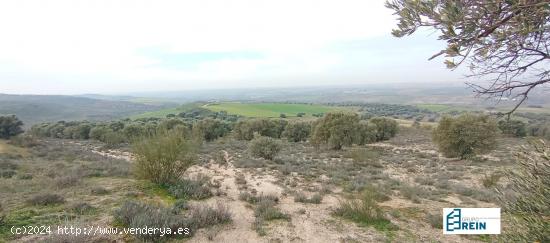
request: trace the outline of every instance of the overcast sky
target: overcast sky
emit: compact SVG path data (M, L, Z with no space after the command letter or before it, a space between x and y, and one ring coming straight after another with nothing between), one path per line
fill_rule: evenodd
M423 32L404 39L393 38L390 33L396 22L394 17L381 0L269 0L233 0L141 1L137 0L49 1L6 0L0 2L0 93L70 94L93 93L119 93L139 91L155 91L221 88L312 86L321 85L399 82L458 82L462 80L462 74L446 70L441 59L428 62L428 58L445 45L437 40L437 33Z

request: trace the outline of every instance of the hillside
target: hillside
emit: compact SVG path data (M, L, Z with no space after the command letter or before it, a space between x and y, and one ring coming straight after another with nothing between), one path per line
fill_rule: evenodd
M145 112L169 107L169 104L147 104L134 102L110 100L102 100L89 98L70 96L48 95L18 95L0 94L0 114L15 114L24 122L26 127L40 122L64 120L91 120L95 121L102 120L111 120Z

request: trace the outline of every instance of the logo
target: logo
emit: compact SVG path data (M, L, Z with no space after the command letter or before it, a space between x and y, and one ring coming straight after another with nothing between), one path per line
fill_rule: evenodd
M443 208L443 234L500 234L501 227L500 226L500 208Z

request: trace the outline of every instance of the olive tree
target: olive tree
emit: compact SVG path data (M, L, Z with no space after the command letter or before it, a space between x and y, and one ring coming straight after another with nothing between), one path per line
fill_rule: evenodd
M495 148L496 144L496 138L498 129L495 121L491 117L483 115L464 114L456 118L446 116L441 119L437 127L433 132L433 140L439 148L440 152L444 154L447 157L459 157L463 159L487 152Z
M23 124L24 123L20 120L14 115L9 115L7 116L0 116L0 138L5 139L15 136L23 132L22 128Z
M192 129L194 136L199 137L207 141L211 141L224 136L231 131L229 124L220 120L216 119L207 118L194 123Z
M319 119L313 131L312 138L312 143L317 145L324 144L328 144L330 148L337 150L341 149L344 146L352 145L357 139L357 130L360 119L358 115L354 113L342 112L332 112L326 114L323 118Z
M477 79L486 79L487 84L469 84L478 95L486 95L500 98L504 96L510 96L518 100L515 107L506 114L510 115L523 103L534 88L550 83L550 3L546 0L518 0L496 1L462 0L444 1L428 0L424 1L412 0L390 0L385 3L398 17L398 26L391 33L398 38L412 34L422 27L434 30L439 33L439 40L447 42L447 47L434 55L430 59L443 55L446 57L445 62L448 68L454 69L464 63L468 63L473 77Z
M287 138L289 140L287 141L295 142L306 141L308 138L311 132L312 127L311 126L311 122L307 122L300 121L296 122L292 122L287 125L282 135L282 136Z

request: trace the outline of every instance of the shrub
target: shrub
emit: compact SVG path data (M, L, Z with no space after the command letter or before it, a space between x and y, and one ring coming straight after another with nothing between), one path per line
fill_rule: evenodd
M71 205L70 210L76 214L81 215L87 214L95 210L96 208L85 202L81 202Z
M341 201L340 204L333 213L334 215L349 219L357 223L365 225L371 225L380 230L383 229L388 229L388 226L391 226L391 222L387 219L385 217L381 209L378 205L376 201L377 196L375 191L369 190L365 190L362 194L360 199L354 199L345 201Z
M310 134L311 130L311 123L309 122L290 122L286 127L282 135L282 136L287 138L289 140L287 141L295 142L306 141L308 138Z
M12 170L0 170L0 178L12 178L16 173L16 171Z
M498 123L498 127L502 132L504 134L517 137L523 137L527 135L527 132L526 125L523 121L506 119L507 120L500 120Z
M312 135L312 142L317 145L322 144L328 144L330 148L338 150L345 146L352 145L357 138L357 127L359 123L359 116L353 113L337 112L327 114L317 122Z
M521 152L518 153L518 167L513 170L507 171L505 175L510 182L511 195L504 195L500 199L501 204L504 205L504 211L511 221L512 227L507 228L502 235L506 242L550 242L550 209L550 147L542 140L538 141L530 141L531 149L523 147Z
M73 174L72 175L68 175L56 178L55 181L55 185L60 188L62 188L74 186L78 183L79 183L81 178L79 175Z
M398 126L396 121L395 120L383 117L374 117L369 120L369 123L371 123L375 125L376 131L376 141L380 141L387 140L393 137L397 134Z
M99 186L96 186L90 189L91 194L96 195L104 195L109 193L109 191L103 187Z
M275 207L276 203L275 201L266 198L262 198L261 200L257 202L256 208L254 213L256 218L259 218L266 221L280 219L289 220L290 218L289 214L282 213L279 209Z
M6 217L6 213L5 215L1 202L0 205L0 226L4 225Z
M176 198L183 199L191 199L200 200L208 198L212 196L211 190L205 185L208 181L202 180L193 180L181 179L176 182L170 185L168 189L171 195L172 195Z
M247 192L241 192L239 195L239 199L243 201L245 201L252 204L255 204L261 201L272 201L276 203L280 200L279 199L276 195L272 195L270 194L266 195L262 194L258 196L252 195L251 193Z
M20 134L11 138L9 143L16 146L28 148L33 147L38 145L39 143L32 135L26 134Z
M28 204L35 205L45 206L47 205L60 204L65 202L65 199L61 196L57 194L46 193L42 193L33 196L29 199L27 201Z
M281 144L276 140L272 138L268 137L264 137L260 136L260 137L255 138L251 141L249 145L249 149L250 153L254 156L259 157L266 159L271 160L279 153L282 148Z
M427 214L426 217L427 220L430 225L434 228L439 229L443 229L442 214Z
M280 138L288 122L281 119L277 120L265 119L250 119L248 120L243 120L236 123L233 130L236 138L242 140L250 140L254 138L254 134L257 133L264 136L275 138Z
M23 133L22 126L23 126L23 122L18 119L15 115L10 115L6 116L0 116L0 138L3 139L8 139L21 133Z
M231 214L227 206L219 202L218 202L215 207L205 206L191 207L189 216L191 221L195 227L202 228L212 226L214 225L227 223L231 221Z
M126 201L119 209L115 210L114 215L115 220L120 224L126 227L138 228L142 228L146 227L151 228L170 228L173 232L178 230L178 228L186 228L191 229L192 225L195 230L196 225L189 220L175 214L173 214L171 210L167 208L130 201ZM156 242L160 241L164 237L169 237L170 235L163 235L157 231L152 234L138 234L134 236L143 239L141 240ZM194 230L190 230L191 234Z
M195 163L195 147L193 143L185 139L182 131L178 130L173 131L159 130L155 134L136 140L132 145L133 152L136 156L136 160L134 164L134 170L137 177L143 179L147 179L158 184L169 184L179 179L188 168Z
M485 188L490 188L496 186L502 175L501 173L493 173L489 175L484 175L483 180L482 178L482 183Z
M207 141L211 141L224 136L231 131L229 124L220 120L207 118L208 119L201 120L195 123L192 128L194 136L199 137Z
M456 118L444 117L440 120L438 127L433 132L433 140L438 146L440 151L447 157L459 157L463 159L487 152L495 148L496 144L497 127L495 121L487 116L481 115L464 114Z
M173 206L172 208L172 212L175 214L177 214L183 210L188 210L190 208L188 203L187 200L183 199L179 199L175 201Z
M294 196L294 201L296 202L305 203L320 204L322 200L323 196L321 194L317 193L311 196L313 197L309 198L304 194L302 193L296 193Z

